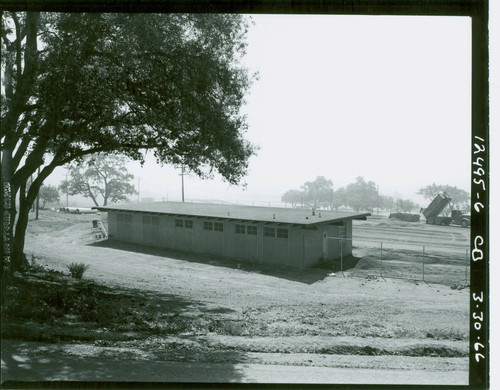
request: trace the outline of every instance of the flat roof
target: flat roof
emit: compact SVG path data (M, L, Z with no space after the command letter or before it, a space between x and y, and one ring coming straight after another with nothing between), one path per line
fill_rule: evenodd
M312 215L312 209L268 207L263 207L239 205L206 203L174 202L153 202L155 203L133 204L92 207L101 211L121 211L173 215L196 217L218 218L256 222L265 222L308 225L327 222L332 222L350 219L363 219L372 213L356 213L320 210L316 210L314 215Z

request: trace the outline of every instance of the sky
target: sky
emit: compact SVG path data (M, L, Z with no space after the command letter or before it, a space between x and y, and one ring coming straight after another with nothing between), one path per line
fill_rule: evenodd
M410 199L424 206L428 203L415 192L432 183L455 186L469 191L470 183L471 85L471 58L470 19L466 17L357 16L315 15L252 15L253 24L248 32L248 49L243 64L260 76L252 86L243 110L249 119L246 138L259 147L257 154L251 158L248 176L244 178L245 187L230 185L217 176L212 180L201 180L193 175L185 177L185 195L187 200L212 200L261 205L276 205L283 193L321 175L333 181L334 189L346 186L360 176L377 183L381 194ZM140 181L140 197L150 197L156 200L181 200L180 168L156 165L153 156L147 156L144 167L132 161L128 166L137 187ZM65 170L61 168L46 180L48 184L59 184L64 177Z

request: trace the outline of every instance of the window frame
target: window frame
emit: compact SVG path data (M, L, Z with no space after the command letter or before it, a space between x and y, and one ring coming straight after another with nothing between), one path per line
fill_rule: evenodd
M276 238L276 228L274 227L266 227L268 226L264 227L264 237L267 237ZM272 230L272 234L271 236L271 232Z
M289 235L289 229L285 228L277 228L276 231L276 237L279 238L284 239L288 239Z
M213 222L213 231L222 232L224 231L224 226L223 222Z
M178 228L184 228L184 219L180 219L176 218L175 221L175 227Z
M257 226L251 225L247 225L246 228L246 234L249 235L256 236L257 234Z

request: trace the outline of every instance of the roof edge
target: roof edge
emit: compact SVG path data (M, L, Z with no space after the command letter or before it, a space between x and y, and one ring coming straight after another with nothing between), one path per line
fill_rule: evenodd
M354 215L336 218L326 218L321 221L314 220L316 221L292 222L285 222L276 220L253 219L251 218L247 219L240 216L236 218L236 217L227 216L221 217L205 215L197 215L187 214L176 212L149 211L129 209L119 209L111 207L101 206L96 206L91 208L101 211L130 212L150 214L167 215L173 216L174 215L181 216L196 217L195 216L207 218L222 218L222 219L235 221L236 220L252 222L281 223L281 224L310 225L316 225L327 222L331 222L343 220L366 220L366 217L371 216L371 213L362 213Z

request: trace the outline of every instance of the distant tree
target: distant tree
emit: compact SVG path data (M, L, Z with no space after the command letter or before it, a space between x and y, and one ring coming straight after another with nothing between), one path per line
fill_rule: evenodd
M373 211L373 208L377 205L378 191L376 185L373 181L366 182L363 177L357 177L355 183L349 184L346 188L347 202L350 207L357 211L364 210Z
M452 202L456 208L469 209L470 201L470 193L464 190L457 187L446 185L437 185L434 183L422 188L417 192L418 195L422 195L425 199L430 200L434 199L439 193L445 192L452 198Z
M406 199L398 199L397 203L398 209L399 210L403 212L410 213L414 210L417 209L419 209L419 205L410 200Z
M380 207L386 210L392 210L395 205L395 201L394 201L393 197L384 195L379 195L379 197Z
M307 182L301 187L304 194L304 203L311 207L316 208L331 208L333 197L333 182L329 180L322 176L318 176L315 180L311 182Z
M303 204L304 194L301 190L295 190L291 189L293 190L289 190L284 194L282 195L281 200L284 204L289 203L293 208L297 207L298 204Z
M345 188L341 187L334 191L331 205L331 209L339 210L338 209L338 208L343 206L347 206L347 192Z
M99 153L87 157L78 162L71 164L69 168L70 178L68 181L64 180L60 186L61 191L69 195L83 195L84 197L91 198L96 206L100 205L98 200L102 197L102 205L106 206L109 202L113 203L127 199L127 195L137 193L133 185L128 182L133 179L133 175L128 172L125 166L126 158L118 155L108 155Z
M41 208L44 209L47 203L59 201L59 194L58 190L55 186L49 185L42 185L40 188L39 192L39 196L41 203L42 201Z

